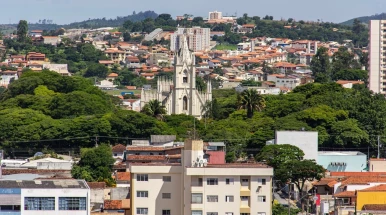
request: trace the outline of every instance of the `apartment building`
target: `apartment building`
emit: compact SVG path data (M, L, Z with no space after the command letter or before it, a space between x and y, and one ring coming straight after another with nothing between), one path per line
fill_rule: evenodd
M386 20L370 20L369 30L370 35L369 42L369 81L368 79L369 84L368 86L370 90L376 93L386 94Z
M43 180L27 181L5 180L0 180L0 215L4 214L19 215L65 215L69 214L74 215L90 215L89 205L90 207L90 190L87 184L84 180Z
M204 148L205 144L199 140L186 140L182 152L182 156L181 163L131 163L129 168L131 173L131 207L133 215L146 214L178 215L182 214L187 215L245 215L249 214L260 215L271 215L272 187L273 168L261 163L223 164L209 164L204 157Z
M194 28L178 28L176 32L174 32L171 36L171 44L170 49L171 51L175 51L179 50L182 45L182 39L184 35L184 33L187 39L189 49L194 51L204 51L209 50L210 46L210 28L192 27Z
M223 12L214 11L213 12L209 12L209 16L208 18L209 20L213 20L222 19L223 18L222 13Z

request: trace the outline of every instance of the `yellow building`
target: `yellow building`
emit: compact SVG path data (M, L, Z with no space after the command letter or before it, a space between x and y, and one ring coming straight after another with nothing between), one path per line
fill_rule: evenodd
M383 208L386 204L386 184L383 184L375 186L366 189L360 190L357 191L357 201L356 208L358 212L371 211L375 209L376 208Z

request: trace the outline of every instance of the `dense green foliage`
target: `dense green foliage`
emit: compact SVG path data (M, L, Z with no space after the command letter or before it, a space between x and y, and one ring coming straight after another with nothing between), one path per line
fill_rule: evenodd
M77 179L83 179L89 182L99 181L100 182L105 182L109 185L113 184L113 180L111 174L111 170L115 160L112 157L112 150L110 146L103 144L95 148L85 148L81 149L81 159L78 164L74 165L74 166L71 172L73 177Z
M380 13L382 14L378 14L369 16L364 16L351 19L341 23L339 24L344 25L352 26L354 24L355 20L359 20L361 23L368 24L370 20L383 20L386 14L384 13Z

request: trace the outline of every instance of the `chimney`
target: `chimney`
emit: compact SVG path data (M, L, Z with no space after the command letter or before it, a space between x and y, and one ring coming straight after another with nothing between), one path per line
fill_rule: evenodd
M316 55L318 48L318 43L316 40L314 46L314 51L315 55Z

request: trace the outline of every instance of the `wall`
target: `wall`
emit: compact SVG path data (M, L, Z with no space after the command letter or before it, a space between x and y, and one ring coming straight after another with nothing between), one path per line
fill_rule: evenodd
M300 131L276 131L276 144L288 144L296 146L303 150L304 154L305 154L304 159L313 159L317 161L318 157L318 132Z
M369 162L369 172L386 172L386 161L385 159L379 160L374 160L370 159Z
M90 193L88 189L74 189L69 188L65 189L21 189L21 214L26 215L69 215L67 214L76 215L89 215L90 197L89 199ZM24 210L24 197L55 197L55 211L34 211ZM71 211L71 213L68 211L59 211L59 197L87 197L87 203L86 210L82 211Z
M386 192L384 191L378 191L376 192L357 192L357 202L356 207L357 211L361 211L363 206L367 204L386 204Z
M223 151L205 151L207 152L205 153L210 155L210 158L208 162L210 164L224 164L225 162L225 152Z
M374 93L379 93L380 91L380 65L381 61L380 56L380 30L381 32L380 26L381 24L379 20L372 20L369 25L370 31L369 30L370 35L369 48L369 85L368 85L370 90L376 92Z
M53 162L38 162L37 165L37 169L54 170L71 170L72 168L72 164L69 162L57 162L59 163Z
M91 189L90 192L90 202L93 203L104 203L104 189Z
M130 191L129 187L117 187L115 188L111 188L110 192L111 196L110 194L110 200L118 200L127 199L131 196L129 195Z
M367 157L365 154L357 155L327 155L319 154L317 163L322 166L329 171L334 172L360 172L365 171L367 170L363 170L367 167ZM331 162L337 162L346 163L346 166L333 166L332 167Z

